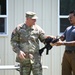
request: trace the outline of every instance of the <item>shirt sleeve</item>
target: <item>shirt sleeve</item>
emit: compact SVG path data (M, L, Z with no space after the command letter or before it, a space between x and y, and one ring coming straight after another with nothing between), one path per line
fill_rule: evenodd
M19 37L19 33L17 28L15 28L12 33L11 36L11 40L10 40L12 48L15 53L19 53L20 51L20 45L19 47L20 43L19 45L20 42Z
M61 38L61 39L63 42L66 38L66 34L67 30L65 30L63 34L62 34L60 38Z
M41 27L37 28L39 29L39 39L41 42L45 42L44 41L46 37L45 32Z

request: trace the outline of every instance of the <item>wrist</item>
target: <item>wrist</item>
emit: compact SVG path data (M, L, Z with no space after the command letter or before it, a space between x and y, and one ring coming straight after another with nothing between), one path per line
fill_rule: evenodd
M62 45L65 45L64 41L63 43L62 41Z

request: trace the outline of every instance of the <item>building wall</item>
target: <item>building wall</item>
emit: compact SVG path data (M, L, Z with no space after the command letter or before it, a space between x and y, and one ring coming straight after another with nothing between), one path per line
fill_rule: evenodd
M0 39L1 52L0 53L0 62L1 60L0 64L3 65L10 65L15 64L15 57L16 55L12 50L10 43L11 33L14 28L20 23L26 22L25 21L25 12L28 11L32 11L36 12L39 18L38 17L37 24L43 28L46 33L46 34L55 36L59 35L58 32L58 0L8 0L8 35L4 37L1 36ZM55 47L55 46L49 51L49 55L46 55L46 51L43 53L42 58L42 64L49 67L47 68L49 69L43 69L43 75L61 75L61 65L62 57L64 50L63 51L64 47ZM9 71L11 70L2 70L0 71L1 75L17 75L18 73L17 71L13 70ZM42 46L44 45L40 43L40 48L44 47Z

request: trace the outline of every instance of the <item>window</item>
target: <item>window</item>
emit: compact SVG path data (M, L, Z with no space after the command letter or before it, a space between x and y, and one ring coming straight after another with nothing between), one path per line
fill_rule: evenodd
M8 3L7 5L7 0L0 0L0 36L3 35L7 35L7 7Z
M68 27L70 24L68 20L68 16L69 12L75 9L75 0L59 0L59 24L60 28L59 26L60 32L61 33L63 33L67 26Z

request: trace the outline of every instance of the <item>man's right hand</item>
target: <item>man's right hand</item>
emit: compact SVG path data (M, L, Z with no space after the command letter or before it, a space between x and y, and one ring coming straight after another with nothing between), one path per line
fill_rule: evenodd
M60 40L54 43L50 43L51 46L58 46L63 45L63 41L62 41L59 39Z
M26 55L23 51L20 51L18 55L20 59L24 60Z

